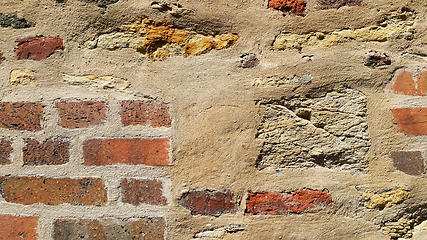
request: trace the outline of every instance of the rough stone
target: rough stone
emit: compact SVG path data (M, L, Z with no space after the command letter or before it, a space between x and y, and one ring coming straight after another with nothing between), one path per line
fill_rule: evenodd
M63 41L59 37L49 38L40 37L30 37L16 40L17 44L16 51L16 58L19 60L27 59L30 60L35 60L39 61L44 59L48 57L53 54L55 50L64 50Z
M98 6L102 7L112 4L116 3L120 0L79 0L81 1L88 2L92 2L97 3ZM60 1L64 1L66 0L62 0Z
M217 217L223 214L236 212L236 206L231 192L223 192L215 191L206 190L202 191L191 191L184 193L178 201L180 205L190 210L192 215L202 215L215 216Z
M307 74L305 75L299 76L295 75L281 76L277 75L273 76L263 77L255 79L253 86L261 87L266 86L271 86L276 87L284 85L306 84L307 84L311 82L313 78L311 75Z
M274 193L264 192L250 193L246 202L246 207L245 214L250 215L272 215L291 214L293 213L298 214L303 213L315 207L322 206L332 206L333 202L332 199L327 192L314 190L306 190L302 191L297 191L290 193Z
M10 103L4 102L0 104L0 127L13 130L20 130L37 131L42 129L41 122L43 118L43 105L39 103Z
M424 159L422 156L420 151L392 151L389 153L393 163L393 164L396 168L397 169L407 174L412 175L420 175L424 173L425 172L424 167Z
M165 238L164 233L166 226L165 219L158 217L152 217L154 218L126 219L116 219L112 218L98 219L57 219L54 223L54 231L53 238L54 240L73 239L96 239L98 240L129 239L160 240Z
M406 69L402 69L397 71L390 82L386 85L385 90L387 92L391 92L397 94L417 96L423 96L427 95L427 71L422 69L416 77Z
M260 113L264 118L259 128L257 138L264 141L257 165L261 169L268 167L278 168L285 167L311 167L319 165L330 168L337 167L348 169L361 170L366 166L365 158L370 146L366 116L367 97L360 91L349 89L327 93L325 97L313 98L295 98L286 101L261 105Z
M105 102L101 101L89 101L71 102L61 101L56 103L56 107L59 113L61 119L60 126L64 128L86 128L90 126L100 125L106 118L106 106Z
M2 139L1 141L0 139L0 165L4 165L12 163L11 162L10 154L13 152L12 143L11 141L6 140Z
M388 235L393 239L403 238L405 239L412 238L412 233L411 228L412 230L415 221L414 220L404 219L399 219L398 221L394 222L389 222L385 223L383 227L381 229L384 234Z
M374 68L386 65L390 65L391 63L391 58L384 53L376 52L372 52L374 53L370 53L367 57L364 58L364 65L370 68L374 69Z
M139 125L150 126L154 128L159 127L171 127L171 119L168 110L169 110L167 105L154 101L129 100L120 101L122 106L121 115L121 120L124 126Z
M155 180L150 180L144 179L146 180L130 179L124 179L121 183L122 202L131 204L137 206L143 203L146 204L163 206L167 205L167 199L163 195L163 186L162 182Z
M166 12L173 16L178 18L187 15L193 15L195 14L195 10L191 9L183 8L182 5L181 5L177 3L169 3L165 1L162 1L158 2L154 2L151 4L151 8L159 10L161 12Z
M23 148L23 157L24 165L55 165L64 164L69 162L69 152L70 146L69 142L65 140L55 139L56 140L51 140L41 143L35 140L27 140L26 144Z
M91 139L84 141L83 146L84 165L95 165L97 166L115 164L132 164L130 165L142 164L152 166L162 166L170 164L169 155L169 138L145 139L140 138L124 139L114 138L116 139Z
M130 82L124 79L118 78L111 76L103 76L97 77L93 75L79 76L73 76L65 74L63 74L63 81L72 85L76 86L80 86L95 90L100 90L98 89L107 90L117 90L122 91L130 87Z
M304 0L270 0L267 7L279 10L285 13L290 12L294 13L298 15L304 15L304 14L306 10L306 1Z
M195 237L196 238L221 239L228 233L233 233L246 230L244 229L246 228L242 225L238 224L230 224L230 225L223 227L218 228L210 230L203 231L196 234Z
M321 9L328 9L339 8L345 6L360 6L362 2L362 0L321 0L320 5L321 3Z
M35 73L33 70L25 68L18 68L20 69L15 69L11 71L10 76L10 85L13 86L23 85L27 85L35 81Z
M427 108L392 108L393 120L393 124L396 126L397 130L407 135L412 135L416 136L427 135Z
M252 68L259 65L260 62L256 55L257 54L246 54L241 56L240 59L240 66L243 68Z
M409 191L402 188L400 188L396 190L389 190L382 192L376 192L372 191L362 192L361 194L364 201L364 206L371 209L376 208L382 209L390 207L396 204L398 204L404 201L409 195Z
M0 65L5 59L1 52L0 53Z
M39 218L31 216L22 216L4 215L0 215L0 226L2 226L0 229L0 239L5 240L37 240L39 236L37 232L38 222Z
M103 182L101 179L91 178L81 178L77 179L65 178L26 177L6 177L4 181L1 184L1 195L7 202L23 204L27 205L39 203L47 205L57 205L65 203L68 203L72 205L94 205L99 206L107 204L107 192Z
M18 18L16 13L12 14L6 14L0 13L0 26L5 28L8 27L12 27L17 29L24 28L34 27L35 25L34 23L30 23L24 18Z

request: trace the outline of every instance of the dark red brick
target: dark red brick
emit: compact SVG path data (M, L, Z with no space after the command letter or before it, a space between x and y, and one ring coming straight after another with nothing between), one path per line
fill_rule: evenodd
M296 191L290 194L286 193L276 193L264 192L250 193L248 198L246 201L246 208L245 213L248 215L272 215L289 214L293 213L298 214L305 212L308 210L318 206L332 206L333 202L332 199L327 192L312 190L306 190L302 191Z
M167 199L163 195L163 186L162 182L156 180L152 180L144 179L146 180L128 179L123 179L121 183L122 202L131 204L137 206L142 203L154 205L160 205L162 206L167 205Z
M12 143L11 141L4 140L0 140L0 165L4 165L12 163L11 162L10 154L13 152Z
M151 218L144 218L124 220L120 219L57 219L54 223L54 240L74 239L109 240L117 239L124 240L128 239L158 240L164 240L164 233L166 226L165 219L158 217Z
M183 194L179 201L182 206L190 210L192 215L200 215L219 216L226 213L236 213L236 206L231 192L226 192L212 191L206 190L204 191L190 191Z
M304 0L270 0L267 7L279 10L283 12L290 12L294 13L298 15L302 15L305 13L306 9L306 1Z
M385 88L385 90L398 94L407 95L419 96L423 96L427 95L427 71L423 70L415 77L409 71L405 70L398 70L390 82Z
M84 141L83 148L84 164L87 165L98 165L96 166L115 164L133 164L131 165L141 164L153 166L162 166L170 164L169 157L169 138L145 139L140 138L124 139L114 138L116 139L92 139Z
M392 110L393 118L393 122L399 131L407 135L415 135L413 136L427 135L427 108L396 108Z
M107 192L105 189L104 183L101 179L93 178L80 178L76 179L66 178L25 177L6 177L3 181L1 185L2 192L1 193L3 197L7 202L23 204L27 205L39 203L49 205L56 205L66 203L74 205L94 205L98 206L107 204Z
M42 104L38 103L12 103L4 102L0 104L0 127L3 128L16 130L20 130L37 131L42 129L41 124L43 117L43 108Z
M35 140L27 140L26 144L23 148L23 155L24 165L53 165L64 164L69 162L69 151L70 145L68 141L56 139L55 140L51 140L41 143Z
M336 9L345 6L360 6L362 2L362 0L321 0L321 9L331 9L335 8Z
M420 151L390 151L390 156L393 162L393 164L396 168L397 169L407 174L412 175L420 175L424 173L424 160L422 156Z
M59 101L61 102L56 102L56 106L59 112L60 118L61 119L60 126L64 128L86 128L90 126L97 125L101 124L106 118L106 106L105 102L99 101L87 101L73 102Z
M0 240L37 240L38 238L37 228L38 224L38 217L28 216L0 215Z
M39 36L41 37L30 37L16 40L17 44L16 53L16 58L19 60L27 59L32 60L42 60L48 57L56 50L64 50L63 41L58 37L50 38L46 38Z
M121 112L121 116L122 122L124 126L135 125L142 125L154 127L171 127L171 119L169 115L167 105L154 101L128 100L124 100L126 101L121 101L122 108Z

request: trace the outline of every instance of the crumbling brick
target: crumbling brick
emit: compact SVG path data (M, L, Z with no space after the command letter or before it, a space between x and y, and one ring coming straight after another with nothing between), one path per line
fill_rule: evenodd
M270 0L267 7L279 10L283 12L290 12L294 13L298 15L302 15L305 13L306 9L306 1L304 0Z
M420 151L390 151L390 156L393 162L393 164L398 170L410 175L420 175L424 173L424 159L422 156Z
M427 71L422 69L416 77L411 73L407 70L398 70L388 85L385 88L385 90L396 94L408 95L419 96L423 96L427 95Z
M16 58L19 60L27 59L30 60L38 60L36 61L42 60L48 57L56 50L64 50L63 41L58 37L51 38L37 37L27 37L29 38L20 39L16 40L17 44L16 53Z
M56 139L55 140L51 140L41 143L35 140L26 140L26 146L23 147L23 157L24 165L53 165L64 164L69 162L69 151L70 145L68 141Z
M190 191L183 194L180 199L179 202L182 206L190 210L192 215L200 215L219 216L226 213L236 213L236 206L231 192L224 192L204 190L205 191Z
M60 126L64 128L86 128L90 126L97 125L101 124L106 118L106 106L105 102L101 101L89 101L71 102L61 101L55 103L58 110L61 119Z
M124 126L137 125L142 125L154 127L171 127L171 119L169 115L167 105L158 102L152 101L130 100L121 101L122 108L121 112L121 116L122 122Z

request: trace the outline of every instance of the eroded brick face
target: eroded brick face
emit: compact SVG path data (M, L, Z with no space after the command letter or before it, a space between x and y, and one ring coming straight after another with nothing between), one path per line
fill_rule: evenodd
M37 228L38 224L38 217L19 216L7 215L0 215L0 240L37 240L38 238Z
M37 37L27 37L29 38L20 39L16 40L17 44L16 51L16 58L19 60L27 59L30 60L42 60L48 57L56 50L64 50L63 41L58 37L51 38Z
M399 131L407 135L413 135L418 136L423 135L427 135L427 108L396 108L392 110L393 118L393 122Z
M106 106L105 102L99 101L90 101L70 102L62 101L55 104L57 108L60 116L60 126L64 128L86 128L90 126L97 125L101 124L106 118Z
M131 204L137 206L143 203L153 205L159 205L163 206L167 204L167 199L163 195L163 186L162 182L156 180L152 180L144 179L146 180L130 179L123 179L121 183L122 202Z
M419 72L419 73L416 77L412 75L413 74L406 70L397 71L393 78L390 82L385 88L386 91L390 91L396 94L408 95L419 96L423 96L427 95L427 71L423 70Z
M137 138L125 139L115 138L117 139L94 139L86 140L83 144L84 165L94 165L125 164L129 164L133 165L140 164L154 166L163 166L169 164L169 142L168 138L148 139Z
M69 162L69 153L70 145L68 141L56 139L55 140L51 140L41 143L36 140L27 140L26 144L23 148L23 159L25 165L53 165L64 164Z
M182 206L190 210L192 215L200 215L219 216L226 213L236 213L236 206L231 192L226 192L210 191L206 190L204 191L190 191L183 194L179 201Z
M326 9L339 8L345 6L360 6L362 2L362 0L321 0L321 9Z
M13 151L12 144L12 142L7 140L0 140L0 165L10 164L11 162L10 155Z
M306 7L306 1L304 0L270 0L267 7L279 10L283 12L291 12L299 15L303 15L305 13Z
M20 130L37 131L42 129L41 124L43 117L43 108L42 104L38 103L12 103L4 102L0 104L0 127L13 130Z
M130 100L126 100L121 102L122 107L121 116L122 122L124 126L137 125L141 125L155 127L171 127L171 119L169 114L167 105L158 102L152 101Z
M54 240L75 239L94 239L98 240L117 239L133 239L156 240L163 240L166 224L163 218L156 217L152 218L146 218L125 220L117 219L59 219L54 222Z
M412 175L420 175L425 172L424 171L424 159L422 156L420 151L390 151L390 156L393 162L393 164L396 168L397 169L407 174Z
M32 204L40 203L48 205L56 205L64 203L68 203L74 205L96 205L98 206L107 204L107 193L103 182L101 179L91 178L81 178L77 179L65 178L24 177L7 177L1 184L3 197L7 202L23 204L27 205Z
M296 213L297 214L305 212L308 210L318 206L332 206L333 204L332 198L330 197L328 193L322 191L308 190L303 191L296 191L290 194L284 193L276 193L264 192L250 193L246 203L247 204L245 212L248 215L275 215Z

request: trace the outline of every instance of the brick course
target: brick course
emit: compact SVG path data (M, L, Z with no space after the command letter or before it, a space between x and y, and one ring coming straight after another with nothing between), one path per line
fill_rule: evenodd
M101 124L106 118L106 106L105 102L99 101L89 101L71 102L61 101L55 103L58 110L60 117L60 126L64 128L86 128L90 126L97 125Z
M122 108L121 112L121 116L122 122L124 126L137 125L141 125L155 127L171 127L171 119L169 115L167 105L158 102L152 101L130 100L121 101Z
M40 203L48 205L56 205L64 203L68 203L72 205L94 205L98 206L107 204L107 193L103 182L101 179L91 178L81 178L77 179L65 178L24 177L6 177L3 181L1 185L2 190L1 194L7 202L23 204L27 205L32 204Z
M42 129L41 122L43 118L43 107L41 103L12 103L4 102L0 104L0 127L13 130L20 130L37 131Z
M19 60L27 59L30 60L38 60L36 61L42 60L48 57L56 50L64 50L63 41L58 37L51 38L37 37L27 37L29 38L20 39L16 40L17 44L16 51L16 58Z
M27 140L26 144L23 148L23 157L24 165L53 165L64 164L69 162L69 151L70 145L68 141L56 139L55 140L51 140L41 143L35 140Z
M236 206L231 192L226 192L212 191L206 190L204 191L190 191L183 194L179 200L179 203L184 207L190 210L192 215L200 215L219 216L226 213L236 213Z
M391 109L393 117L393 122L399 131L407 135L415 135L413 136L427 135L427 108L394 108L396 109Z
M0 240L37 240L38 238L37 228L38 224L38 217L28 216L0 215Z
M163 186L162 182L155 180L150 180L144 179L146 180L130 179L123 179L121 183L122 202L131 204L137 206L142 203L154 205L159 205L163 206L167 204L167 199L163 195Z
M169 142L168 138L146 139L139 138L125 139L116 138L114 139L91 139L84 141L83 148L84 164L87 165L98 165L96 166L114 164L133 164L131 165L141 164L153 166L163 166L170 163L168 154L169 150Z
M12 145L11 147L12 142L7 140L0 140L0 165L10 164L11 162L10 155L13 151Z

